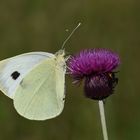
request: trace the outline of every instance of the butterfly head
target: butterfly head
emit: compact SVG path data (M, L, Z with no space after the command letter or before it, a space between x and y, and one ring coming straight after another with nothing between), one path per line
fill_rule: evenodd
M65 49L60 49L59 51L55 53L55 56L58 57L64 57L65 55Z

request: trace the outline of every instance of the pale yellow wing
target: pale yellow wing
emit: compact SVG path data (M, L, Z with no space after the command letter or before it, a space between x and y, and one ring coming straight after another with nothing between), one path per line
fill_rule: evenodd
M49 119L55 117L61 113L63 109L64 105L64 96L65 98L64 91L65 73L65 69L57 63L55 58L50 58L46 60L45 60L39 65L28 73L23 79L20 84L15 93L14 100L14 105L18 113L26 118L33 120L42 120Z

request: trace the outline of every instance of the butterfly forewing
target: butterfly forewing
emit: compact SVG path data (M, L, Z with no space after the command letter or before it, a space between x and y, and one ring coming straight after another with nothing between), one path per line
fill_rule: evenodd
M54 57L54 55L50 53L40 52L30 52L32 53L28 53L20 55L7 59L0 61L0 90L5 93L8 97L13 98L15 91L19 84L25 76L27 74L37 65L42 61L49 58Z

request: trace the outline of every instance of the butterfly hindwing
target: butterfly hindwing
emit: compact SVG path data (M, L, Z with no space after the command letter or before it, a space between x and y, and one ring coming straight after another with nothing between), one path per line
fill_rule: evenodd
M36 68L31 70L23 79L17 89L13 101L14 99L14 105L18 113L26 118L33 120L43 120L52 118L57 116L62 112L64 105L64 96L65 98L64 91L65 71L62 67L58 65L55 58L51 58L46 60L45 60L39 64Z
M7 59L0 61L0 88L4 94L11 98L13 98L15 91L19 84L27 73L28 73L37 65L42 61L45 59L47 59L54 56L54 55L50 53L40 52L30 52L32 53L28 53L20 55Z

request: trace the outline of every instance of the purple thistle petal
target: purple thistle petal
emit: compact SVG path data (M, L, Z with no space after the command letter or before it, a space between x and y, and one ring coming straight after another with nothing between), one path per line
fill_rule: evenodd
M115 53L106 49L87 49L89 50L84 50L82 51L77 55L70 58L69 61L70 73L75 76L77 75L79 77L86 75L88 75L94 73L101 73L110 72L114 70L119 65L120 61L119 56Z

